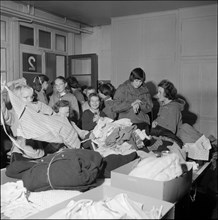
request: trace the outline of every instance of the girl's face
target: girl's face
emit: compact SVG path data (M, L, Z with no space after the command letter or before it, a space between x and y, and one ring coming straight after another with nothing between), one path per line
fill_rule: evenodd
M95 96L93 96L92 98L91 96L90 102L91 103L89 103L91 108L94 110L100 109L99 108L100 102L99 97Z
M64 106L66 107L60 107L59 110L58 115L60 115L62 117L69 117L69 106Z
M143 82L141 80L137 79L134 79L136 80L132 81L132 83L131 83L133 87L137 89L138 88L142 85Z
M33 89L29 88L24 88L22 89L20 95L21 93L21 99L25 102L29 102L29 103L33 101Z
M164 88L160 87L158 87L158 93L156 94L156 98L157 98L159 102L162 102L166 100Z
M45 80L42 84L42 88L43 90L47 90L48 86L48 82L46 81Z
M65 91L66 83L65 83L60 79L56 79L55 82L55 87L58 93L61 93Z

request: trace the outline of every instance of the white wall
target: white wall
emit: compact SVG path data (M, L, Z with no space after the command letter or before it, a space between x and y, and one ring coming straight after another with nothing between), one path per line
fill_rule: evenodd
M90 34L82 34L82 54L91 53L96 53L98 56L98 76L99 80L110 80L111 78L112 73L111 52L111 27L112 26L108 25L106 26L102 26L93 28L93 34L89 35Z
M146 14L116 18L113 18L111 26L98 27L94 29L94 35L82 35L82 53L97 53L99 57L99 79L105 79L110 80L116 87L129 77L131 70L136 67L140 67L144 69L147 75L147 81L153 81L157 83L161 80L166 78L173 82L181 95L185 97L189 105L189 111L197 116L198 119L195 124L196 128L206 135L212 134L217 137L217 66L217 30L217 4L207 6L188 8L172 11Z

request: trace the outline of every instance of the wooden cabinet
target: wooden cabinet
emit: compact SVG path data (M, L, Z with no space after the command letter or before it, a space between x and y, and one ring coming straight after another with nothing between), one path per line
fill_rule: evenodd
M96 54L81 54L79 55L72 55L68 56L69 71L68 72L67 76L73 75L77 79L81 86L85 85L94 87L97 91L98 77L98 58Z

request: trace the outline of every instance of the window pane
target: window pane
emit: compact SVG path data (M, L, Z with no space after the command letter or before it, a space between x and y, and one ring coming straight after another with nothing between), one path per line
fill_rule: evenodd
M51 49L51 33L49 32L44 31L40 30L39 31L39 47L41 47Z
M20 43L29 45L33 46L34 44L34 29L29 27L24 26L20 26Z
M81 59L72 59L71 62L71 70L72 68L71 74L82 74L80 75L87 74L91 74L91 59L89 58L85 58Z
M1 21L1 40L4 41L6 40L6 22L5 21Z
M5 48L1 48L1 71L6 71L6 49Z
M62 51L66 51L66 37L61 35L56 34L56 45L55 43L56 50Z
M57 54L56 59L56 72L58 76L62 76L65 77L65 56L58 56Z
M2 82L6 81L7 83L7 73L5 72L1 72L1 82ZM2 94L3 96L3 93Z
M81 86L86 85L87 86L91 86L91 75L82 75L84 76L78 75L72 75L75 76Z

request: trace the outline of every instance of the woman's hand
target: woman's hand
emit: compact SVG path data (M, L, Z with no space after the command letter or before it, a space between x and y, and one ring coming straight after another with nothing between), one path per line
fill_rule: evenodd
M157 121L153 121L152 124L152 128L154 128L158 125Z
M133 108L133 110L135 114L138 113L138 112L140 108L141 101L137 99L137 100L134 101L131 105Z
M100 115L97 113L96 112L93 118L93 122L96 122L97 123L100 118Z

